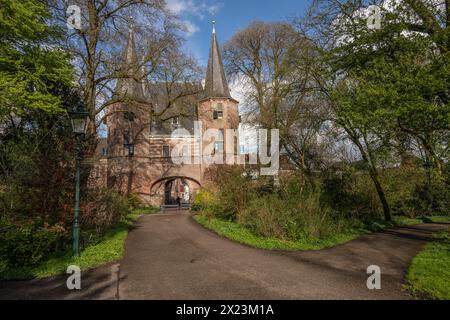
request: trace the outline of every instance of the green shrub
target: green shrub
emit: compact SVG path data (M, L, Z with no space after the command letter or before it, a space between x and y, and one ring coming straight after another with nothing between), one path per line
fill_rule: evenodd
M443 183L435 182L430 183L426 183L417 185L409 201L409 204L413 209L416 216L421 215L426 215L430 216L435 215L449 215L450 211L450 188Z
M326 172L322 179L322 191L320 201L338 213L349 218L353 218L373 216L380 214L380 208L378 196L368 175L355 171L351 167L337 172Z
M208 208L212 214L219 218L227 220L235 220L241 211L245 209L249 201L256 196L268 193L267 183L267 179L263 178L255 179L250 173L240 166L222 166L220 167L210 167L207 173L213 181L217 189L213 197L214 201L210 202L209 204L205 203L204 208Z
M219 171L214 172L213 176L218 189L215 193L203 190L198 194L194 202L194 209L202 212L207 216L238 223L259 236L276 238L286 240L314 239L325 238L360 228L374 231L384 229L387 225L381 220L382 210L379 198L372 181L366 172L350 167L324 172L317 176L307 177L300 175L281 176L276 187L271 178L265 177L254 177L242 168L226 167ZM437 186L432 189L419 188L424 178L423 171L411 166L379 170L381 182L394 215L403 215L413 218L417 215L432 214L446 215L449 207L449 191Z
M32 266L36 265L53 254L65 248L69 242L70 236L64 227L60 225L48 226L37 221L33 222L29 222L13 223L5 219L0 219L0 266L1 272L11 268L23 266Z
M201 189L195 196L194 201L192 206L192 210L195 211L207 210L214 207L216 202L215 197L213 193L205 189Z
M406 216L412 218L416 217L416 212L411 204L410 200L417 185L423 183L425 176L423 170L413 166L407 166L405 167L391 168L381 171L381 175L380 179L385 191L386 197L391 209L392 214Z
M319 192L306 192L302 194L291 193L282 197L275 194L253 199L245 210L239 216L238 222L242 224L257 234L267 237L273 237L281 239L289 240L310 239L330 236L341 231L348 223L334 214L327 206L321 205Z
M336 210L332 211L327 203L321 203L322 190L319 179L306 179L300 176L281 177L276 188L272 177L260 177L256 178L241 168L229 167L213 174L219 191L215 193L203 190L198 194L194 202L194 209L201 212L207 216L229 221L236 221L258 235L287 240L310 239L324 237L337 233L343 228L349 225L350 219L345 220L343 216Z
M231 167L223 171L218 176L218 185L219 191L217 194L217 201L216 208L218 217L227 220L236 220L237 216L246 208L249 201L255 196L256 190L261 186L256 183L259 180L255 180L250 176L240 167Z
M144 204L142 200L138 194L134 193L130 193L126 195L126 199L128 203L128 204L132 210L136 209L143 208Z
M127 196L126 196L112 190L96 190L89 193L86 200L82 201L81 214L81 220L84 231L94 229L99 236L110 226L118 222L132 212L130 206Z
M379 170L381 184L390 207L392 215L399 215L414 218L418 216L435 214L444 215L449 213L444 210L449 207L449 190L444 186L434 185L430 187L426 184L424 171L419 168L411 166L407 166ZM363 171L356 171L350 167L337 172L326 173L322 179L323 189L322 202L327 204L335 210L348 217L357 218L363 220L373 219L382 216L382 209L378 195L368 174Z

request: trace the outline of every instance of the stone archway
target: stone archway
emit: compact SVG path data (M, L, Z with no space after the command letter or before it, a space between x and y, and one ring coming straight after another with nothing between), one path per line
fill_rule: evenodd
M177 207L177 198L179 197L183 204L183 206L189 206L194 198L195 192L200 189L201 185L197 180L189 177L181 176L173 176L171 177L167 177L161 178L152 183L150 190L151 194L155 197L154 201L158 201L160 206L171 207Z
M179 198L183 205L188 205L190 202L191 197L192 199L191 189L188 182L183 178L176 178L172 180L167 180L164 184L164 206L173 206L178 205L177 199Z

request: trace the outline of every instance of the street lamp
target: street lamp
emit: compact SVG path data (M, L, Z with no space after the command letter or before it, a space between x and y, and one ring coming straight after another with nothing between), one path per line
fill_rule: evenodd
M81 144L87 129L88 117L89 115L84 106L80 101L76 106L69 114L71 121L73 132L76 137L76 151L75 158L76 162L75 193L75 206L74 213L73 236L73 244L72 248L74 257L79 255L79 235L80 227L79 223L80 205L80 182Z

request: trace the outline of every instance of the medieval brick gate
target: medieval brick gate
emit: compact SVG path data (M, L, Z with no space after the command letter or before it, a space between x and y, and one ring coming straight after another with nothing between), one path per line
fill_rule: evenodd
M192 202L200 187L208 182L205 174L208 164L204 164L201 157L188 164L178 165L172 161L171 152L180 144L186 145L193 155L203 155L207 145L198 143L211 128L223 133L221 138L214 138L213 154L222 154L227 157L226 150L234 150L232 156L237 156L240 148L230 147L236 143L223 134L228 128L237 131L239 127L239 118L238 101L231 96L222 61L218 40L214 28L212 35L207 69L204 86L194 83L186 85L196 93L185 96L181 90L186 90L185 86L177 86L174 95L184 97L168 105L173 107L167 111L165 107L172 98L165 95L166 83L153 81L147 79L136 50L133 30L130 28L127 43L124 49L122 71L126 76L117 81L112 104L108 106L107 135L97 152L101 159L96 164L101 167L96 183L105 187L127 193L137 193L146 204L156 207L175 206L179 196L186 205ZM184 135L173 137L172 133L179 129L184 129ZM201 129L196 133L196 123L201 123ZM238 136L231 139L239 141Z

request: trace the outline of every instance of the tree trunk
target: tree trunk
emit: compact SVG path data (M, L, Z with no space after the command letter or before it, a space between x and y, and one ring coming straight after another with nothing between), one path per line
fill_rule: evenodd
M391 221L392 217L391 216L390 208L388 203L383 189L379 180L378 173L376 169L370 168L369 170L369 174L373 182L377 192L379 198L382 204L383 208L383 212L385 220L386 221Z
M363 146L360 140L359 135L347 127L343 126L345 130L352 141L357 146L360 151L362 158L369 168L369 175L374 185L383 208L384 217L386 221L391 221L392 217L391 216L390 208L385 195L384 191L380 182L378 172L376 168L376 165L365 135L363 135L363 140L367 147L367 151Z

